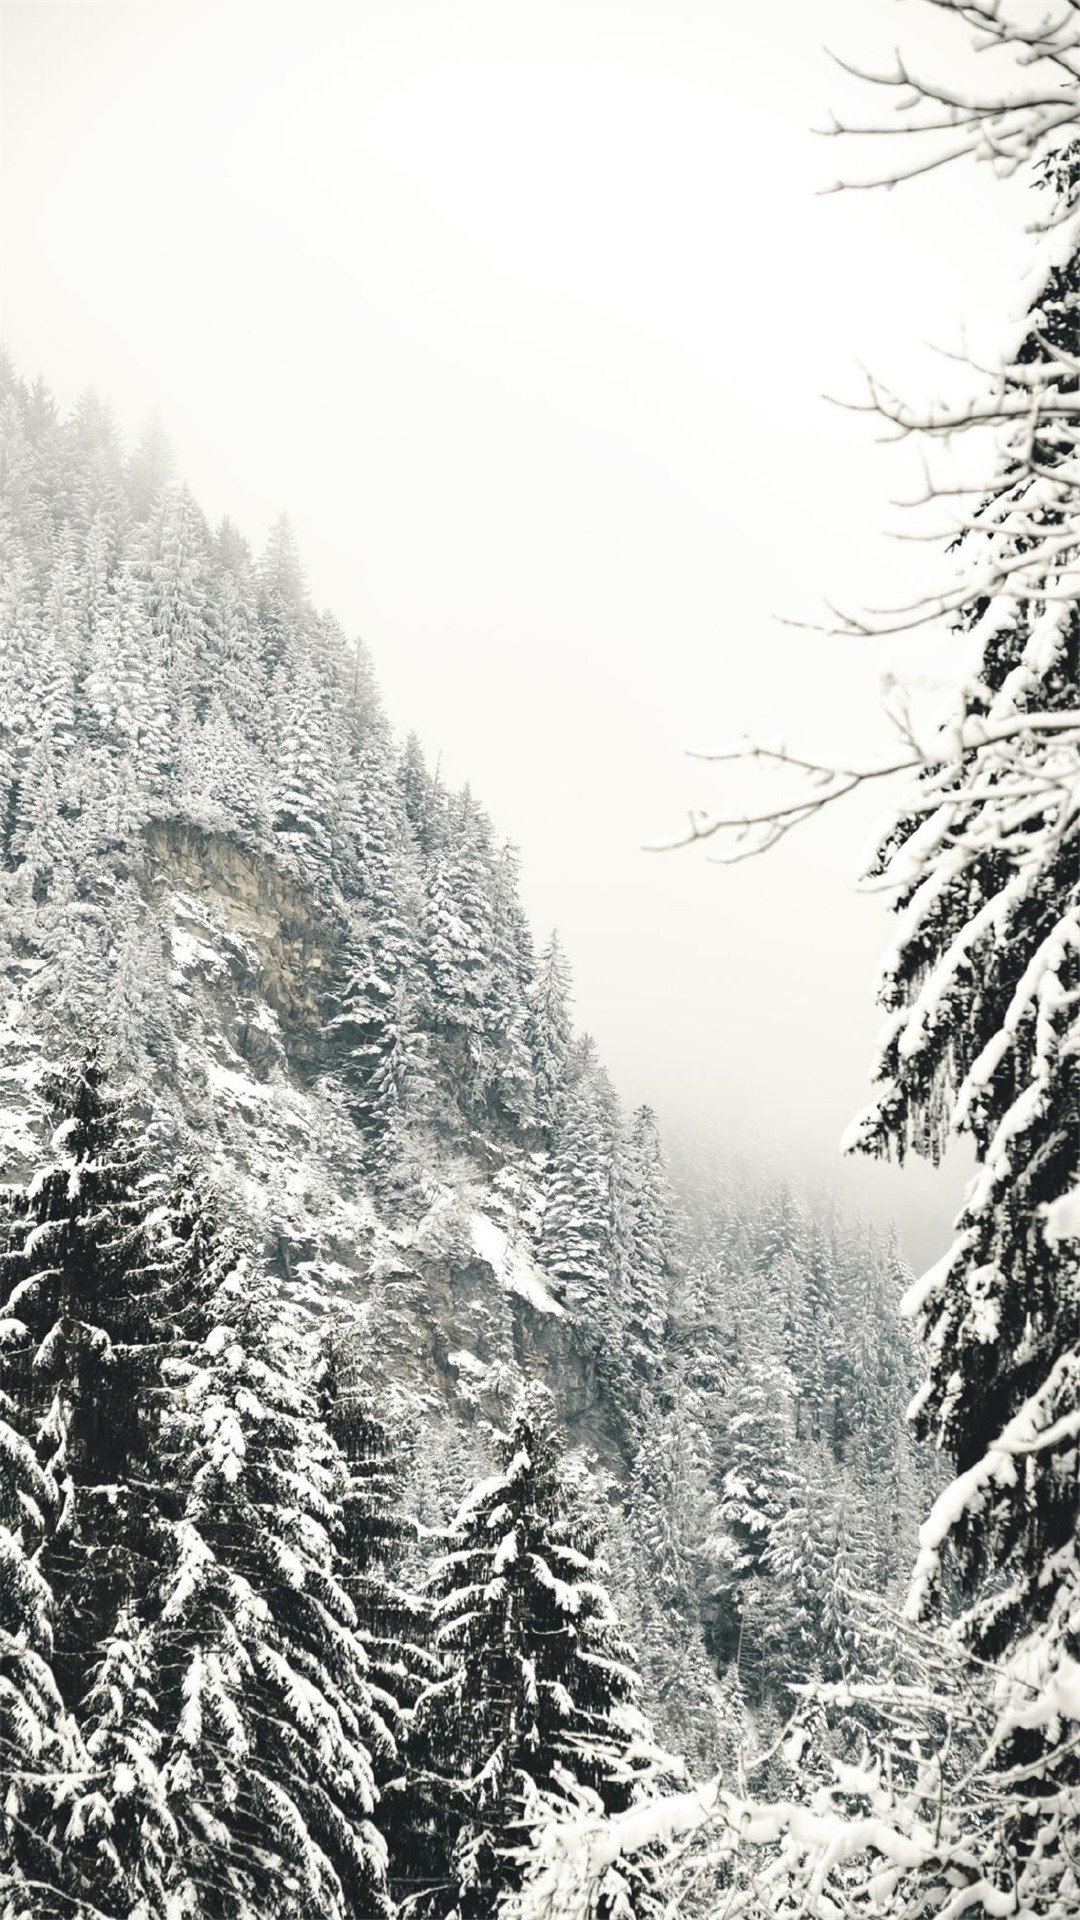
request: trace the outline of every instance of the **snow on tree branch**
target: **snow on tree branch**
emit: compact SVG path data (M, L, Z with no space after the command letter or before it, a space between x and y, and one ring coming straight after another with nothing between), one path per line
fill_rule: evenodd
M970 29L969 55L984 56L968 80L949 82L896 52L891 67L876 72L832 56L844 71L891 95L891 116L856 124L833 115L822 132L829 136L906 137L914 153L864 177L845 176L826 191L890 187L968 157L989 164L998 176L1012 175L1067 138L1080 117L1080 16L1073 0L1043 9L1026 0L927 0L941 15L950 16ZM1013 70L1004 69L995 55L1004 56Z
M945 841L959 848L993 846L1030 855L1030 810L1037 804L1046 816L1045 830L1057 841L1072 827L1078 811L1077 779L1080 774L1080 710L1022 713L1006 719L959 714L919 733L906 710L895 715L901 746L897 753L861 763L799 755L780 742L751 741L695 757L713 764L752 764L801 776L802 788L774 804L740 813L712 815L696 809L683 833L649 850L664 851L727 836L715 858L725 865L766 851L792 830L865 784L906 774L914 778L898 804L902 816L954 815L930 836L936 849ZM909 844L905 870L890 873L891 885L907 883L917 870ZM982 817L965 831L960 822L978 809Z

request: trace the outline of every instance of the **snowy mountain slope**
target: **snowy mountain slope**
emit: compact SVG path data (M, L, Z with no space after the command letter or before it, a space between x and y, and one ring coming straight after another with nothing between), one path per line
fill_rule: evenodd
M134 1114L160 1169L188 1160L211 1178L226 1220L273 1278L284 1319L299 1307L313 1366L329 1338L396 1423L413 1502L434 1526L483 1470L523 1380L546 1380L586 1498L608 1536L655 1721L671 1744L709 1763L718 1750L717 1677L732 1665L754 1708L782 1700L787 1674L827 1654L827 1622L841 1536L856 1579L886 1591L904 1563L916 1474L898 1426L912 1367L893 1309L904 1276L894 1248L834 1216L817 1218L782 1182L694 1175L691 1200L675 1199L654 1114L626 1115L590 1039L573 1031L569 966L555 937L539 952L519 901L516 858L469 791L445 791L413 740L393 740L365 652L311 605L286 524L256 560L228 521L213 532L153 446L127 462L101 405L88 398L65 423L45 392L5 373L5 705L0 720L0 962L7 995L0 1063L5 1179L34 1171L47 1151L38 1091L50 1064L71 1075L91 1052Z

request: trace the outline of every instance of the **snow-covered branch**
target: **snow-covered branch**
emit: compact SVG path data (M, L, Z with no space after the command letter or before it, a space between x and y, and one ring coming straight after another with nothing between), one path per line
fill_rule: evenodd
M1017 1725L1056 1724L1058 1757L1075 1756L1080 1738L1079 1708L1068 1705L1077 1670L1068 1663L1033 1684L1021 1661L999 1668L966 1655L954 1638L899 1620L867 1595L859 1595L866 1672L878 1665L879 1678L800 1688L805 1701L786 1732L784 1756L801 1769L806 1793L797 1800L732 1792L721 1775L683 1792L649 1799L606 1819L596 1807L550 1797L532 1808L534 1827L524 1888L507 1909L507 1920L595 1920L635 1859L657 1858L669 1915L704 1911L728 1919L792 1912L822 1920L889 1920L890 1916L1033 1915L1062 1920L1071 1913L1075 1881L1056 1844L1063 1810L1050 1797L1042 1809L1044 1847L1026 1862L1009 1846L1009 1819L1031 1783L1028 1774L1004 1764L999 1717L1003 1697Z
M950 16L969 29L968 64L971 76L958 83L915 64L897 52L890 67L876 71L833 56L844 71L892 96L889 116L862 123L834 117L821 131L829 136L904 138L905 152L887 167L842 178L825 191L889 187L968 157L990 165L999 177L1014 174L1066 139L1080 117L1080 18L1071 0L1044 10L1022 0L929 0L941 15ZM991 55L977 64L972 57Z
M912 780L897 806L902 817L943 816L934 839L983 847L992 843L1006 850L1022 842L1024 858L1030 857L1030 822L1033 808L1043 816L1044 830L1058 837L1077 816L1076 782L1080 775L1080 706L1063 712L1024 711L1005 716L966 714L918 734L906 714L898 715L899 751L862 762L802 755L778 743L751 740L696 757L713 764L739 764L783 771L799 779L802 785L779 801L732 814L692 811L685 831L650 848L657 852L720 838L722 846L713 857L727 864L764 852L795 828L867 784L904 775ZM909 880L910 861L903 875L894 875L894 884Z

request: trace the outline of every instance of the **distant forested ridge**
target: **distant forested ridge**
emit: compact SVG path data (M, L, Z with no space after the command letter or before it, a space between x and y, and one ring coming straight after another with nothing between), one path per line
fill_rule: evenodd
M626 1115L592 1040L574 1028L570 963L555 934L538 945L521 906L517 858L468 789L453 792L386 720L366 650L312 605L286 521L256 558L231 522L211 530L154 430L129 454L92 396L62 419L47 389L4 368L0 750L3 1014L0 1048L0 1914L293 1920L409 1912L482 1920L516 1889L537 1795L592 1795L617 1814L645 1790L750 1754L784 1780L774 1738L802 1679L845 1680L860 1671L857 1595L896 1596L909 1569L928 1468L903 1431L916 1371L895 1307L909 1277L896 1244L764 1168L735 1169L699 1141L670 1159L650 1107ZM662 1911L663 1887L647 1854L606 1897L611 1920Z

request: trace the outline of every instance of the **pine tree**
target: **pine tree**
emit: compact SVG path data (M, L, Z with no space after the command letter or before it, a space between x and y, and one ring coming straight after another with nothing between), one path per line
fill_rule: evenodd
M528 1035L535 1077L534 1106L541 1125L550 1130L555 1122L572 1042L572 1025L570 1016L571 976L557 934L554 930L539 959L534 982L529 995L530 1011Z
M768 1542L759 1564L768 1581L761 1641L773 1692L785 1705L788 1686L807 1681L817 1667L825 1639L824 1619L839 1531L837 1475L828 1450L819 1443L799 1447L792 1460L785 1506L771 1518Z
M349 1476L343 1457L319 1423L314 1393L267 1286L216 1221L199 1182L186 1175L172 1199L150 1175L133 1126L91 1064L55 1089L53 1156L9 1207L0 1266L6 1340L1 1350L0 1589L5 1598L4 1674L0 1686L0 1736L13 1761L5 1866L13 1888L35 1881L34 1913L90 1912L158 1916L189 1909L241 1920L310 1920L383 1911L383 1844L373 1824L375 1752L387 1767L394 1741L372 1699L365 1648L343 1580ZM360 1549L354 1513L349 1544L354 1561Z
M102 814L98 828L105 839L123 844L166 805L173 751L166 668L160 641L150 623L134 569L122 564L94 604L85 694L90 711L90 737L102 777Z
M257 845L263 839L270 817L270 770L259 748L232 719L222 697L215 692L201 720L190 708L181 713L178 729L174 798L176 813L200 827L233 834Z
M11 539L18 538L26 547L39 568L48 566L58 521L63 517L64 500L60 469L62 438L54 399L39 378L30 389L16 375L5 354L0 395L0 424L2 431L0 482L0 550L9 552Z
M546 1197L539 1251L540 1259L572 1305L596 1318L620 1309L614 1202L615 1174L610 1110L591 1040L586 1040L578 1050L560 1106L546 1179Z
M471 1920L489 1920L503 1895L521 1883L521 1863L514 1855L526 1839L529 1797L573 1782L594 1792L609 1812L628 1806L634 1793L635 1746L645 1731L634 1704L637 1680L602 1581L595 1540L569 1502L546 1391L527 1389L500 1448L501 1471L472 1490L452 1524L446 1552L432 1574L437 1644L447 1663L447 1676L425 1691L417 1707L412 1763L434 1776L439 1815L451 1840L447 1888L432 1895L432 1910Z
M708 1430L685 1389L672 1411L663 1412L646 1388L638 1395L638 1425L641 1437L630 1478L627 1527L631 1547L624 1575L627 1589L634 1593L634 1611L625 1615L637 1646L650 1716L664 1745L704 1771L710 1771L718 1759L717 1678L703 1628L707 1623L718 1573L722 1582L724 1570L717 1557L721 1531Z
M17 1578L16 1597L33 1603L33 1638L15 1660L16 1685L34 1723L41 1724L43 1701L50 1741L32 1732L30 1750L56 1750L63 1763L47 1788L15 1780L14 1883L51 1854L41 1913L63 1912L82 1900L120 1912L134 1911L146 1887L147 1862L167 1850L169 1822L153 1762L155 1740L140 1701L140 1722L118 1725L117 1688L87 1683L98 1656L110 1670L121 1640L130 1641L133 1613L160 1544L158 1504L147 1468L157 1411L154 1391L174 1271L151 1180L132 1124L105 1091L100 1070L92 1063L45 1089L55 1120L51 1155L11 1207L0 1269L7 1339L0 1351L0 1378L25 1488L17 1504L38 1534L30 1583Z
M456 800L447 818L445 835L429 861L423 917L423 960L430 982L431 1016L449 1096L474 1121L485 1114L496 1071L496 1056L485 1018L492 991L492 853L490 824L466 789Z
M320 886L330 877L339 772L330 692L310 651L302 652L291 671L278 671L280 725L273 785L273 829L277 845L297 871Z
M1023 1767L1035 1790L1075 1796L1080 1779L1076 1755L1062 1746L1055 1702L1080 1648L1075 1523L1080 1477L1077 1407L1080 1396L1080 1269L1074 1228L1054 1226L1073 1192L1078 1119L1076 1009L1080 988L1075 783L1053 731L1076 706L1080 612L1069 573L1077 558L1075 450L1078 392L1074 348L1080 261L1074 248L1051 267L1030 314L1028 335L1003 374L994 417L999 422L996 480L964 542L976 572L977 594L960 615L968 661L954 736L972 744L925 781L927 809L898 822L881 850L877 868L899 883L900 930L881 995L889 1016L877 1073L878 1100L852 1133L851 1144L877 1152L913 1150L937 1159L951 1130L970 1134L979 1160L950 1251L908 1295L927 1348L930 1372L917 1401L917 1431L953 1457L958 1473L924 1525L913 1605L931 1615L940 1597L944 1554L952 1555L963 1587L963 1632L970 1647L1016 1676L1001 1696L1000 1767ZM1039 1821L1030 1812L1013 1816L1021 1880L1030 1856L1035 1885L1048 1885L1073 1846L1064 1827L1033 1840ZM1059 220L1078 204L1080 142L1049 160L1045 179Z
M383 1168L392 1156L404 1117L423 1113L429 1088L425 1042L426 999L419 962L420 877L399 786L390 735L370 693L364 701L363 731L343 775L340 809L344 854L339 863L340 883L350 899L346 932L328 1026L353 1109L366 1140L370 1166Z
M412 731L406 738L400 763L399 778L406 814L423 860L427 862L441 843L443 835L443 824L439 805L438 778L429 773L418 736Z
M259 617L268 668L272 671L280 668L303 651L308 628L305 583L294 536L287 516L282 514L271 528L266 547L257 566Z
M138 522L149 521L161 495L173 477L174 465L172 450L160 418L155 414L144 430L126 466L126 482L133 518Z
M102 921L105 944L101 978L92 984L102 1023L101 1063L118 1083L126 1076L138 1077L147 1065L164 1066L176 1057L170 1018L171 1007L167 987L167 962L160 921L149 912L140 894L130 884L118 886Z
M368 1657L369 1683L375 1705L397 1743L392 1753L385 1747L373 1756L380 1765L379 1784L400 1774L406 1716L436 1668L425 1650L430 1610L406 1582L406 1560L415 1553L417 1528L403 1501L405 1475L387 1423L375 1412L373 1391L362 1383L349 1349L357 1346L344 1330L324 1343L319 1392L324 1421L345 1463L347 1474L341 1499L341 1535L342 1581L357 1615L357 1630Z
M673 1203L666 1176L661 1138L655 1114L649 1106L642 1106L633 1115L624 1159L625 1215L624 1242L625 1251L627 1328L633 1362L646 1379L654 1369L662 1350L673 1275Z
M57 478L64 514L81 536L97 525L108 524L119 530L128 520L121 451L111 410L89 389L80 396L61 434Z
M719 1519L724 1534L728 1575L721 1588L726 1617L720 1623L722 1637L718 1649L723 1660L734 1658L746 1695L761 1700L775 1679L770 1654L776 1598L770 1590L770 1553L791 1503L792 1486L791 1377L780 1360L767 1347L745 1361L718 1444L722 1471Z
M339 1069L348 1093L350 1110L365 1140L365 1164L374 1172L387 1166L397 1145L398 1125L406 1096L405 1063L396 1014L400 1003L398 987L380 972L369 943L358 930L348 941L342 957L342 983L334 997L336 1009L326 1027L334 1040Z
M225 1920L344 1920L355 1913L384 1913L384 1846L372 1819L377 1795L373 1754L391 1755L393 1738L373 1702L356 1614L342 1582L342 1501L348 1476L341 1455L319 1423L316 1400L267 1283L214 1221L205 1199L196 1190L179 1212L178 1231L187 1248L189 1349L170 1364L174 1393L165 1415L163 1445L180 1495L169 1562L160 1580L155 1638L161 1679L161 1721L168 1731L161 1770L183 1834L177 1865L181 1898L206 1901Z
M33 709L23 717L25 752L11 810L10 852L14 862L29 861L35 889L44 891L63 861L66 836L61 816L76 725L74 663L66 647L62 624L53 625L53 608L47 604L40 632L33 689Z
M67 1709L52 1667L56 1599L39 1565L41 1545L54 1529L63 1503L55 1475L39 1461L35 1447L22 1433L22 1411L10 1392L0 1392L0 1774L6 1786L0 1809L0 1894L11 1912L55 1911L45 1894L54 1866L50 1836L57 1784L81 1777L91 1766L75 1723ZM16 1204L14 1219L2 1227L4 1261L21 1241L21 1227Z
M44 644L44 619L40 593L31 557L23 541L16 534L6 545L0 560L0 671L3 677L4 698L0 716L0 858L10 865L17 848L19 829L27 818L27 800L24 792L34 731L41 655Z
M490 1093L493 1120L509 1124L518 1133L529 1128L535 1119L534 1077L535 1069L531 1046L530 998L536 970L532 936L519 900L519 862L516 849L506 842L494 856L491 871L490 985L481 1014L486 1042L492 1061Z

